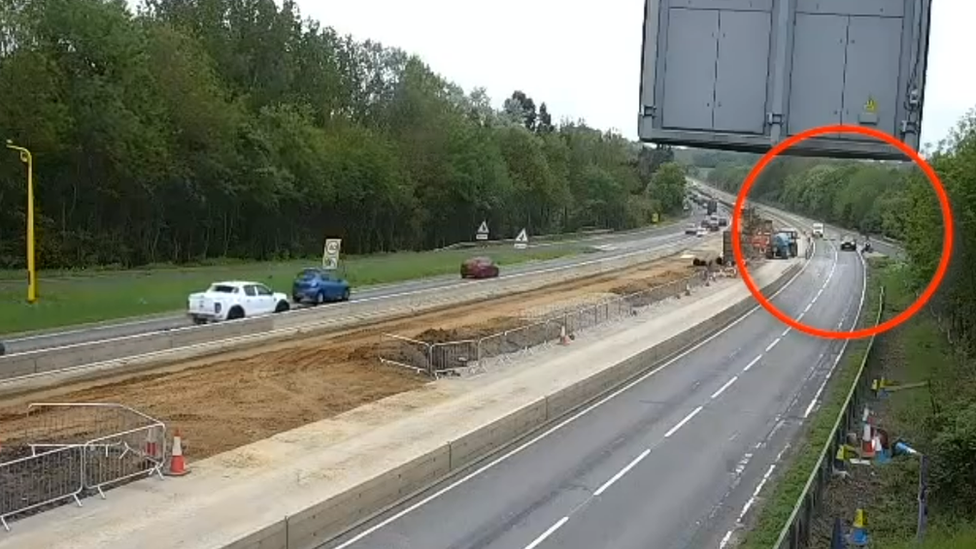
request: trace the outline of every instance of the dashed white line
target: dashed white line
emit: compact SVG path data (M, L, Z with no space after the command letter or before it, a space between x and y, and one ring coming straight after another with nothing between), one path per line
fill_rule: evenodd
M714 399L721 395L722 393L738 379L738 376L734 376L720 388L712 394L710 398Z
M617 473L602 485L594 492L593 496L599 496L609 488L613 484L622 477L630 470L634 467L641 461L649 455L651 449L645 449L643 452Z
M813 304L813 302L807 304L803 312L804 314L808 312L811 308Z
M788 335L792 329L792 327L788 327L781 333L781 337L784 337Z
M569 516L564 516L538 537L525 547L525 549L533 549L544 541L569 520Z
M686 416L666 433L664 434L665 438L669 438L671 436L687 423L700 412L701 412L704 406L699 406Z
M762 359L762 355L758 355L760 356L755 357L751 362L744 367L743 372L749 371L752 367Z
M766 347L765 352L770 352L781 340L782 339L778 337Z
M823 294L824 290L822 287L817 293L815 297L816 300L818 298Z

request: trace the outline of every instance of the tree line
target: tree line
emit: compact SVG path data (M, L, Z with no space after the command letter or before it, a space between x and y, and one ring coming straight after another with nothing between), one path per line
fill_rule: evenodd
M7 0L0 8L0 135L34 152L39 267L46 268L186 262L221 256L262 259L315 255L327 235L344 237L344 251L358 253L431 248L469 239L483 219L498 237L512 237L524 226L532 234L571 231L586 227L622 229L648 224L654 215L680 210L684 181L669 149L644 147L617 134L588 127L584 121L555 120L546 105L517 90L496 111L484 89L464 90L436 73L418 57L372 41L357 41L300 15L293 0L147 0L133 13L124 0ZM24 265L26 194L24 168L12 151L0 153L0 269Z
M927 425L930 441L932 501L946 514L956 512L968 517L976 506L976 472L972 465L972 449L976 447L976 364L972 359L976 345L976 317L972 313L976 298L976 167L976 110L971 110L944 140L926 153L927 160L938 175L949 197L954 219L954 243L950 266L944 281L923 314L934 314L956 352L953 358L959 362L960 378L952 380L953 390L940 392L955 395L953 402L938 402L938 411ZM854 230L896 238L904 244L913 291L921 292L931 281L943 252L944 225L938 199L927 177L913 164L841 161L788 158L773 162L755 182L750 197ZM749 158L722 157L717 163L713 154L699 164L697 157L691 161L707 171L706 180L728 191L737 191L752 165Z

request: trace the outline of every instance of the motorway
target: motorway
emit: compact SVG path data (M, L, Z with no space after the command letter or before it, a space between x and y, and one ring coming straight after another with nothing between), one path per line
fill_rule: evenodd
M787 328L760 308L692 349L506 453L446 481L324 546L329 548L520 549L591 549L607 547L622 549L724 547L737 532L806 416L816 409L822 389L846 345L842 341L817 339ZM820 241L811 261L795 280L778 294L773 302L786 313L818 327L852 330L864 300L865 277L859 253L838 251L834 242Z
M564 268L587 261L621 256L642 249L652 249L695 238L684 235L684 221L668 226L618 234L601 235L582 239L575 242L594 244L598 251L581 255L514 265L503 269L502 278L527 276L535 273ZM80 327L68 330L18 336L3 340L7 354L11 354L163 331L193 325L183 313L135 320ZM378 300L400 295L440 288L452 287L458 284L477 284L485 281L472 280L461 282L457 275L445 275L353 290L351 301ZM695 220L702 215L700 211L694 211Z

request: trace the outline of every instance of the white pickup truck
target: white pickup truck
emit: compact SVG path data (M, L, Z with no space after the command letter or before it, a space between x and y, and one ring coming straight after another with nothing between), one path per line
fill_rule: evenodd
M276 293L263 284L247 281L225 281L213 283L206 291L189 294L187 313L196 324L237 319L287 311L291 306L285 293Z

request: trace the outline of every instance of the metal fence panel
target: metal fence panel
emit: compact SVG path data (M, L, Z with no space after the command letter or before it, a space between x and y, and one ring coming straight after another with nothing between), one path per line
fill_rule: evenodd
M135 477L156 474L161 478L166 455L165 424L128 406L110 403L34 403L29 405L24 430L25 443L19 450L20 456L0 464L0 521L9 532L7 520L11 516L58 505L67 499L73 499L81 506L81 498L94 491L105 498L103 488Z

